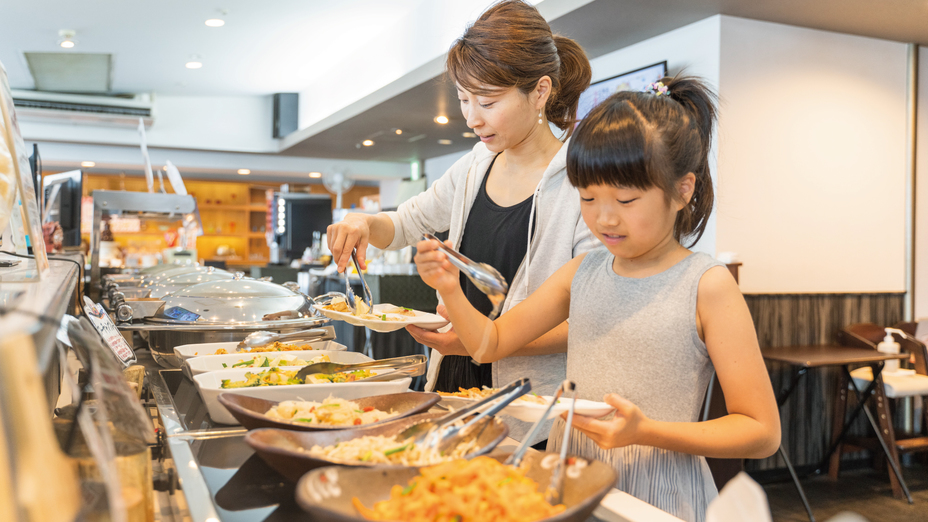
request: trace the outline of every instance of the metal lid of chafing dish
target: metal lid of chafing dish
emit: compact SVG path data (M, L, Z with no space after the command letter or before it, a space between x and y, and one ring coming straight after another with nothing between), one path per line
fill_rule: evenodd
M291 323L301 323L313 316L310 300L303 295L292 291L280 285L263 281L239 278L206 282L186 287L164 297L165 304L157 314L148 320L157 323L182 324L250 325L263 324L282 326Z
M167 277L150 285L151 291L150 297L161 298L169 294L172 294L189 286L213 281L228 280L233 279L234 275L227 271L219 269L211 270L214 267L209 267L210 270L183 273Z

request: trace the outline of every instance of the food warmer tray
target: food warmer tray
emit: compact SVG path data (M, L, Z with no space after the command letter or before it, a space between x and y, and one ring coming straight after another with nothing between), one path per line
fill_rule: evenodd
M150 386L166 431L166 442L179 476L191 518L195 522L310 522L316 520L299 507L295 499L295 485L267 465L244 441L246 430L240 426L232 427L211 422L194 383L184 376L181 370L162 369L150 357L139 356L147 368ZM587 522L599 522L599 518L591 517Z

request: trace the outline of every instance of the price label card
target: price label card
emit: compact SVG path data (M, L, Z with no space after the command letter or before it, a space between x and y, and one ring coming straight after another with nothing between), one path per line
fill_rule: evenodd
M102 306L95 303L86 296L84 296L84 309L87 316L94 328L124 367L127 367L137 361L136 355L117 328Z

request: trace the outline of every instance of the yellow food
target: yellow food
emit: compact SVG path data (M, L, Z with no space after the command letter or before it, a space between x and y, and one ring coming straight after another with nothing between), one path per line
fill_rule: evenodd
M370 313L371 309L364 302L360 297L355 296L356 311L352 313L345 300L340 298L334 300L328 305L322 306L323 309L344 313L351 313L355 316L363 319L387 321L404 321L408 317L415 317L415 313L413 310L401 307L395 307L383 310L378 314Z
M429 522L446 521L469 522L485 521L504 522L531 522L548 518L564 511L566 507L562 504L553 506L546 502L535 481L525 476L522 470L506 466L491 458L482 456L469 460L458 460L420 469L420 475L410 480L407 486L393 486L389 500L378 502L369 510L356 497L351 500L362 516L369 520L401 520L409 522Z
M265 415L273 419L304 425L348 426L374 423L389 418L397 416L395 412L384 412L371 407L362 408L355 402L330 396L321 403L309 401L284 401L267 411Z
M276 367L272 367L267 370L256 373L246 372L244 380L236 381L229 379L222 379L220 387L224 389L284 385L304 384L304 382L296 376L299 370L286 371ZM372 372L368 370L355 370L355 371L332 374L312 374L308 376L306 384L334 383L351 382L373 376Z
M459 388L459 392L438 392L438 395L450 397L459 397L473 399L483 399L499 391L498 389L488 388L480 389L475 387L469 389ZM514 402L524 402L546 405L549 403L545 399L533 393L529 393L518 398Z
M281 351L292 351L311 350L312 348L306 345L300 345L277 342L271 344L263 347L255 347L250 349L249 352L254 353Z
M331 360L328 355L321 355L313 358L309 361L303 360L295 356L291 355L282 354L275 357L257 354L245 359L241 359L235 363L230 365L223 363L223 367L238 368L267 367L288 366L303 366L323 362L330 362Z

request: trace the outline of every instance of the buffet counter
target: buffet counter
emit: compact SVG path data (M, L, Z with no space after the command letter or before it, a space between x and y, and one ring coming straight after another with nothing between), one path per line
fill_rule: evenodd
M74 309L74 295L79 277L78 264L66 261L51 259L49 272L46 277L36 282L20 282L23 276L35 273L35 261L0 254L0 258L21 261L18 266L0 269L0 309L0 332L24 331L33 337L38 363L49 404L49 412L53 408L59 393L60 365L55 346L55 337L59 327L51 321L59 321L65 313ZM41 315L49 319L44 321L37 316ZM74 259L77 263L81 256L75 255Z
M295 485L266 464L243 440L247 430L240 426L226 426L212 422L195 386L181 371L162 368L143 355L140 360L147 368L147 377L164 430L164 440L181 484L190 519L197 522L313 521L312 517L301 509L295 500ZM605 498L589 520L612 522L680 522L677 518L614 488ZM511 452L518 446L517 441L507 438L495 451ZM170 511L179 512L174 506Z

